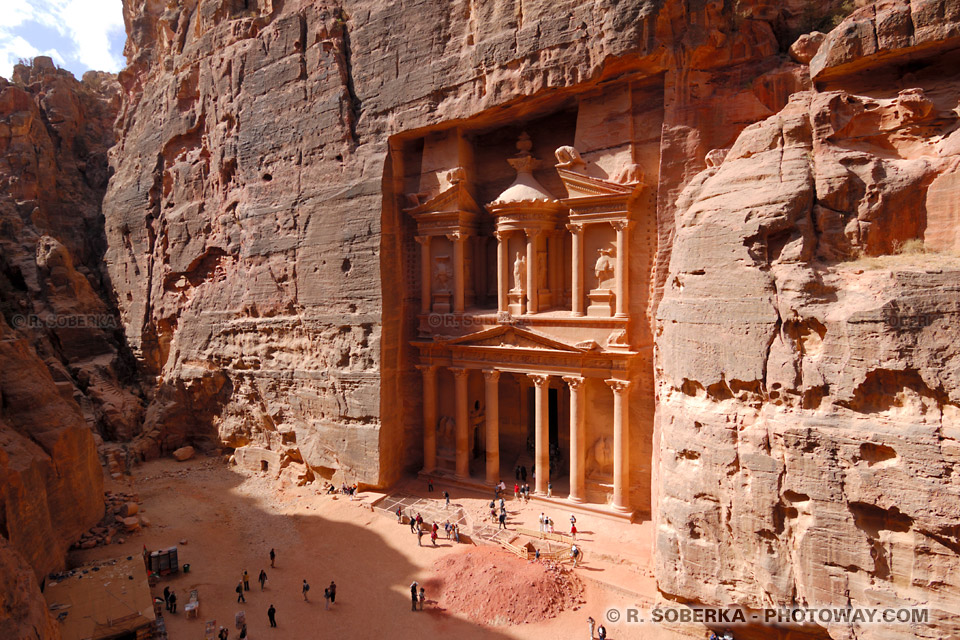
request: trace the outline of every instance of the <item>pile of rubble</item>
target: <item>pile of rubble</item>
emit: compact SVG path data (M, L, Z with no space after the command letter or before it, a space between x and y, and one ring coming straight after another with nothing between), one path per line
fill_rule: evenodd
M434 565L435 577L424 583L429 598L435 592L440 606L465 615L474 622L491 625L512 625L538 622L554 617L565 610L582 604L583 587L578 577L562 565L543 562L525 561L496 547L477 547L465 553L448 555ZM523 585L515 589L510 585Z
M141 500L137 494L116 493L108 491L105 494L105 514L103 518L98 524L82 534L79 540L72 545L71 549L89 549L113 543L122 544L126 539L122 536L137 532L143 527L150 526L150 521L140 510Z

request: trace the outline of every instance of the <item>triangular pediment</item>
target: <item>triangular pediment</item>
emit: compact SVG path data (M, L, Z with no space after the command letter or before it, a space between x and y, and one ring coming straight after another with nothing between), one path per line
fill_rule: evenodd
M446 343L451 346L461 346L536 349L574 353L583 353L584 350L538 333L512 326L501 326L452 339Z
M463 182L458 182L419 205L405 210L409 214L414 215L435 212L443 212L464 211L474 213L479 213L480 209L467 188Z
M599 196L622 196L631 194L636 185L624 185L594 177L581 173L558 167L557 171L568 192L570 198L592 197Z

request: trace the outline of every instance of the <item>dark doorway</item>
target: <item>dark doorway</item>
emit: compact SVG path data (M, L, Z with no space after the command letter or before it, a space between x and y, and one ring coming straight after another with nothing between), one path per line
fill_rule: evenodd
M552 450L559 447L559 426L558 403L558 390L554 388L549 388L548 407L549 431L549 445Z

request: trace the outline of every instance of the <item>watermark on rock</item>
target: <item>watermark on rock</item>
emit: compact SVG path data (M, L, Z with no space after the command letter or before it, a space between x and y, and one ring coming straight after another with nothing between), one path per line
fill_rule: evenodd
M11 325L16 329L116 329L120 327L120 323L114 315L108 314L18 314L11 316Z

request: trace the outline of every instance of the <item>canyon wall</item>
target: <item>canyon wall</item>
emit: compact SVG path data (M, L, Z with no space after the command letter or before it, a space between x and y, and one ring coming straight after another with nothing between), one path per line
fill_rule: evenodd
M680 196L669 278L659 310L657 372L660 469L657 502L657 574L661 592L682 600L760 607L775 605L894 607L929 607L930 624L828 626L832 638L942 638L960 631L960 484L955 473L960 457L960 355L955 338L960 302L960 259L956 252L957 173L959 165L960 9L952 2L880 2L857 11L827 35L809 66L818 91L797 92L781 112L747 128Z
M106 151L113 143L113 123L119 102L118 86L110 74L89 73L81 83L67 72L56 69L48 58L38 58L32 66L17 65L10 81L0 78L0 310L0 518L0 562L3 566L0 590L0 634L4 637L57 637L37 584L47 573L64 567L67 548L104 515L103 478L97 447L102 438L123 439L135 436L139 425L140 404L131 359L123 357L123 338L108 292L110 287L101 265L105 245L100 208L108 177Z

